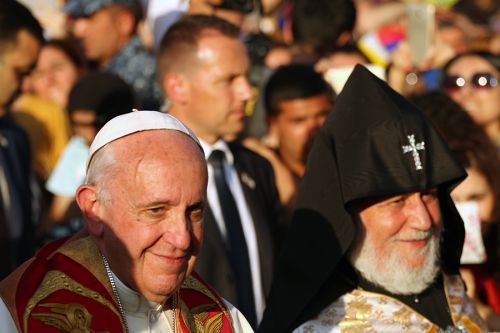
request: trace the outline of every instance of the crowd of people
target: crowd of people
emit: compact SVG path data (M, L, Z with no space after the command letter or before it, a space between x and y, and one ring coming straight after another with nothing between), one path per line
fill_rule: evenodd
M500 330L500 5L496 0L457 0L417 3L395 0L62 0L56 1L2 0L0 6L0 332L342 332L484 332Z

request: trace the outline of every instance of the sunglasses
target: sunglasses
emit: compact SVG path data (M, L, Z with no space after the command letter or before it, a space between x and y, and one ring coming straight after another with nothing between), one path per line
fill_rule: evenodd
M471 84L474 89L487 89L495 87L499 84L496 76L491 73L474 73L468 82L464 77L456 75L452 75L446 76L444 80L443 85L446 90L453 91L458 90L462 88L467 84Z

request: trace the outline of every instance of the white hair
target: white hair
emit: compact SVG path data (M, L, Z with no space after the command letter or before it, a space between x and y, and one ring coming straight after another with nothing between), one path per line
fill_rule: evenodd
M410 236L416 239L423 239L430 238L426 245L414 254L417 256L426 256L423 266L416 268L410 267L397 251L392 251L389 256L378 253L371 239L365 236L363 240L359 240L350 253L350 260L353 265L361 274L365 279L378 286L379 286L392 293L397 294L407 295L420 293L433 283L440 271L440 237L439 233L432 229L427 231L416 231Z
M117 165L114 150L108 144L97 151L92 158L88 167L85 183L94 185L96 188L96 196L99 201L106 201L111 199L110 194L109 187L114 174L116 174Z

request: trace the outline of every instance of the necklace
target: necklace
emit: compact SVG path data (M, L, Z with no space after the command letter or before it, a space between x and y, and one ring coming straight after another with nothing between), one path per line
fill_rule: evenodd
M119 308L120 314L122 318L126 333L129 333L129 331L124 311L123 307L120 300L115 282L110 269L109 266L108 262L105 256L101 254L106 271L109 280L116 300Z
M123 307L119 296L117 287L107 260L105 256L101 254L102 258L108 278L110 282L114 295L118 305L120 314L122 318L126 333L129 333L129 330L125 315L125 312ZM176 329L175 318L175 308L177 301L176 292L172 297L171 312L172 310L172 324L171 322L172 331L175 333ZM148 320L155 321L158 319L161 314L163 308L163 304L158 304L158 306L152 311Z

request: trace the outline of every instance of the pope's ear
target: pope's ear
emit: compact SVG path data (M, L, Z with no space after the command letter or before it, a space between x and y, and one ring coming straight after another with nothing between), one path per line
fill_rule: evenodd
M84 222L86 226L89 233L95 237L101 237L104 229L104 225L100 216L100 203L97 199L96 190L95 186L91 185L83 185L78 188L76 195L76 200L79 207L83 214Z

